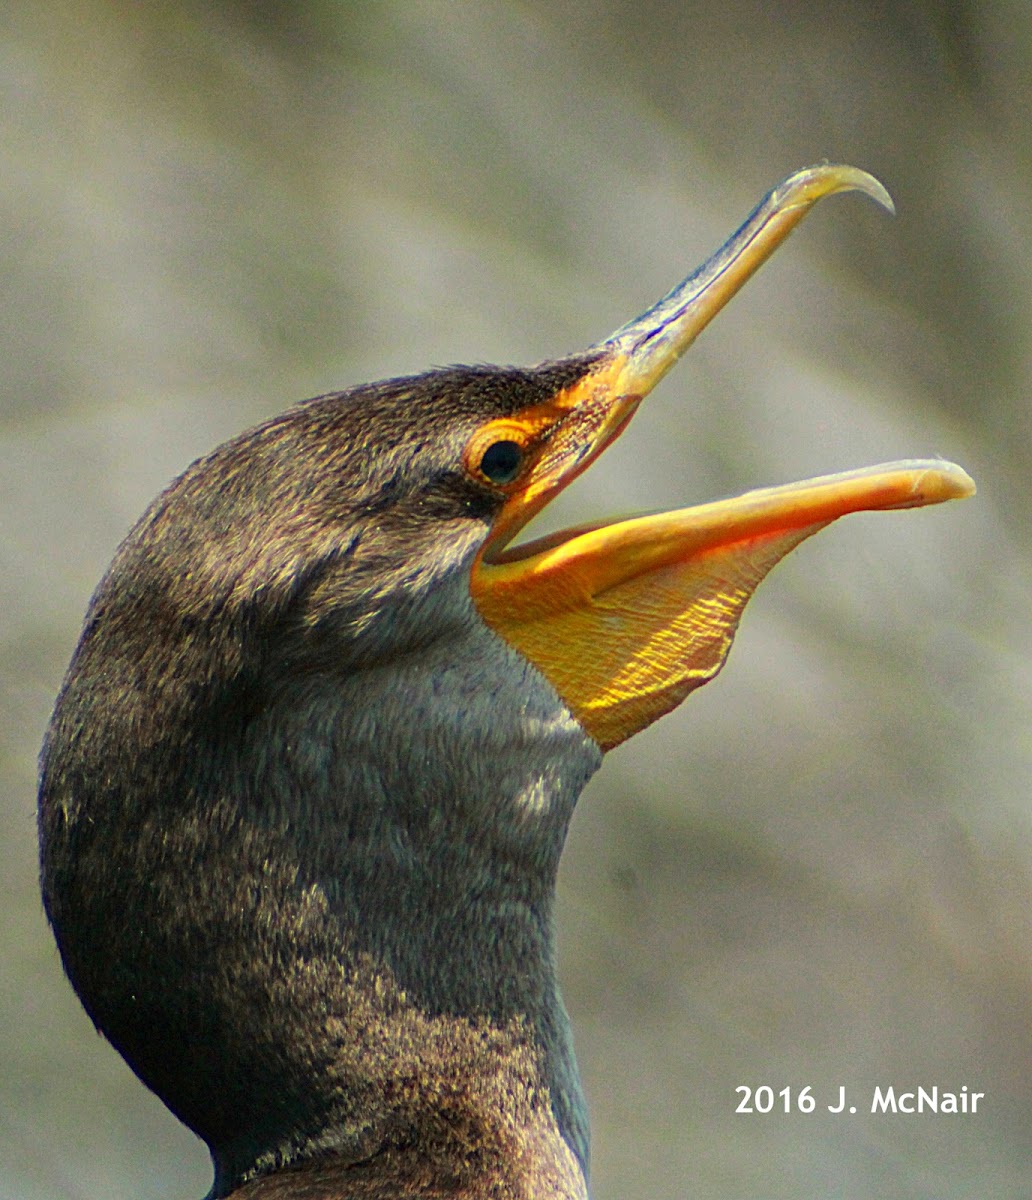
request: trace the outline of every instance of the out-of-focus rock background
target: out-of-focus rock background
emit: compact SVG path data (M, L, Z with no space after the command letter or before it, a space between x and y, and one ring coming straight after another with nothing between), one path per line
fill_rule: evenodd
M705 336L644 409L628 436L559 504L554 521L687 503L754 486L915 454L957 458L979 481L978 499L929 511L850 518L797 552L758 593L722 679L611 757L581 803L562 878L562 971L594 1117L595 1200L679 1197L1027 1197L1032 1187L1032 892L1029 452L1032 306L1032 8L1015 0L788 3L624 1L130 4L10 0L0 15L0 248L5 315L0 330L0 772L0 1195L11 1200L135 1200L200 1196L211 1181L205 1153L96 1036L64 981L37 899L34 856L34 756L88 596L119 539L155 490L211 444L309 393L456 360L534 361L590 344L642 309L713 249L781 175L827 156L874 170L896 196L895 222L858 196L826 201ZM868 1116L873 1085L985 1091L978 1116ZM736 1085L812 1086L821 1104L813 1115L735 1116ZM840 1084L861 1112L829 1116Z

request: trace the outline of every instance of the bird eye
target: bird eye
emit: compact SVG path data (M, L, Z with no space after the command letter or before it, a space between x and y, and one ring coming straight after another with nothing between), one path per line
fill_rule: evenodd
M490 482L501 485L511 483L518 475L523 462L523 449L519 443L511 440L498 440L487 447L479 463L479 470Z

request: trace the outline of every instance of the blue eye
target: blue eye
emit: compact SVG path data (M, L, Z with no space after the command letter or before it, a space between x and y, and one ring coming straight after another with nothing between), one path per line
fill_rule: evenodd
M523 460L523 448L517 443L510 440L500 440L490 445L483 454L479 466L481 473L493 483L501 485L510 483L518 476Z

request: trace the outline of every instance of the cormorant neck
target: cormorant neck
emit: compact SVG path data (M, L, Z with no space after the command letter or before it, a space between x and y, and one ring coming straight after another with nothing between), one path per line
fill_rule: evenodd
M589 1134L568 1025L556 980L552 903L560 854L576 798L602 757L544 679L453 598L448 637L341 672L333 671L308 636L305 656L177 733L179 746L140 747L133 796L111 795L85 821L68 818L49 831L50 872L65 872L50 911L70 976L94 1018L143 1078L210 1147L217 1170L213 1195L276 1196L278 1168L334 1182L311 1196L408 1195L450 1179L454 1196L584 1196ZM52 814L61 810L62 763L50 762ZM77 791L92 794L103 785L95 779Z

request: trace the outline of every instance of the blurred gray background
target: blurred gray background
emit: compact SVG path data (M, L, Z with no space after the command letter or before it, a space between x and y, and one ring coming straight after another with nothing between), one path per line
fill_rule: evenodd
M856 195L826 201L644 406L631 431L548 515L551 523L670 506L885 459L940 454L963 463L980 484L977 499L926 511L851 517L798 550L758 592L722 678L611 757L580 803L562 873L562 971L593 1115L595 1199L1032 1196L1032 894L1029 448L1032 363L1032 8L1023 0L773 3L641 0L129 5L11 0L0 11L0 228L4 317L0 331L0 879L0 1196L3 1200L199 1198L211 1182L206 1154L98 1037L66 984L40 910L35 880L34 757L90 591L126 529L165 481L213 443L311 393L453 361L533 362L591 344L643 309L720 243L767 189L790 170L827 157L875 171L898 202L894 222ZM872 1087L983 1090L978 1116L868 1116ZM736 1085L813 1086L820 1107L811 1115L735 1116ZM842 1084L861 1111L853 1117L826 1114Z

